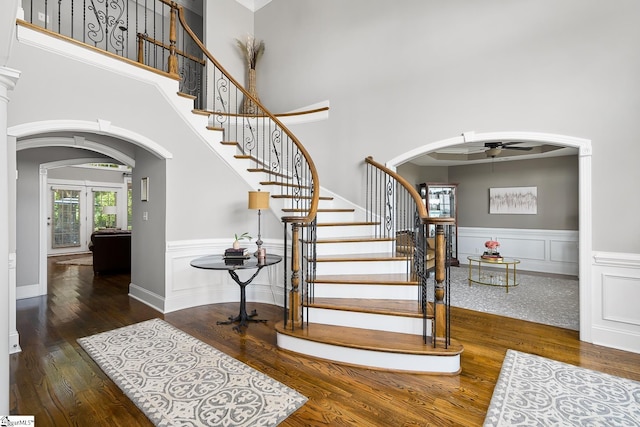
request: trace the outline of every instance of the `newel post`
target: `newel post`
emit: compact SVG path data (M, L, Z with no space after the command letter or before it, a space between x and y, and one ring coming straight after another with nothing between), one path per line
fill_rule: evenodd
M299 289L300 281L300 259L299 255L300 251L300 225L296 223L292 223L292 243L291 266L291 288L289 301L290 305L289 310L289 320L292 328L299 327L301 326L301 301Z
M445 297L445 291L444 282L446 278L446 271L445 267L446 257L446 245L444 227L441 223L436 225L435 250L435 295L434 299L435 311L435 337L445 337L446 333L446 309L444 301Z
M178 61L176 52L177 30L177 22L176 18L177 10L177 4L174 2L171 3L170 22L170 31L169 35L170 43L170 50L168 60L168 73L178 75Z

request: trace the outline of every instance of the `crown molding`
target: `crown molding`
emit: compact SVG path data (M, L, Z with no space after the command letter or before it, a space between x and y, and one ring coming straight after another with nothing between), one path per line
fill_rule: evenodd
M273 0L235 0L239 3L245 7L253 12L255 12L263 7L267 4L271 2Z

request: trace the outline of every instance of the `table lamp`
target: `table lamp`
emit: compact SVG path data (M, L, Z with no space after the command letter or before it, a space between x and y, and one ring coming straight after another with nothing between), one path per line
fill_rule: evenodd
M107 228L112 228L112 224L111 217L117 214L117 207L115 206L103 206L102 213L107 216Z
M265 255L264 251L261 247L263 243L261 239L261 209L269 209L269 202L270 192L262 192L260 190L256 191L250 191L248 197L248 209L258 209L258 237L256 243L258 248L255 256L264 257Z

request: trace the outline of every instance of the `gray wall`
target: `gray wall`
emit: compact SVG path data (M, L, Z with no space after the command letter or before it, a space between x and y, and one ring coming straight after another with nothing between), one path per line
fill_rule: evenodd
M415 184L416 188L419 184L427 182L436 182L445 183L449 182L449 167L426 167L420 166L410 163L406 163L399 166L396 172L411 183Z
M398 168L398 173L415 186L427 182L458 183L458 226L463 227L477 227L558 230L578 230L578 195L578 156L564 156L546 159L506 161L498 161L491 163L445 167L433 167L419 166L407 163ZM507 187L532 187L537 187L538 202L537 215L489 214L489 189Z
M50 179L57 179L83 181L87 180L95 182L109 182L121 184L124 182L122 170L111 170L92 168L76 167L66 166L68 167L53 168L49 169L47 176Z
M523 131L559 134L591 139L593 146L592 166L593 174L593 250L640 253L640 227L636 227L640 198L629 196L629 186L640 181L640 145L637 139L637 119L640 115L640 54L634 41L640 39L640 27L636 22L640 12L639 1L565 0L481 1L389 0L274 0L255 13L255 34L266 42L266 51L258 71L258 90L265 105L278 113L328 99L331 107L329 120L312 127L300 128L297 134L314 159L319 170L320 184L351 200L362 202L363 160L367 155L382 163L418 147L466 132ZM596 203L600 200L616 200L615 224L625 231L624 239L611 232L612 214L609 204Z
M39 213L40 199L40 164L48 162L86 157L86 153L72 148L40 148L17 151L17 159L18 179L16 185L17 196L16 203L16 286L34 285L38 283L39 261L39 229L45 225L40 223Z
M165 296L165 259L166 237L168 228L166 208L167 200L165 192L167 179L166 160L162 160L142 149L138 149L136 153L136 166L133 171L132 180L132 260L131 282L137 286L141 287L161 296ZM148 201L141 201L141 180L144 177L148 178ZM146 212L147 220L143 219Z
M449 167L449 182L458 182L458 225L464 227L485 227L556 230L578 230L578 156L565 156L546 159L500 162L463 166ZM500 187L532 187L537 187L538 202L537 215L489 214L489 188Z

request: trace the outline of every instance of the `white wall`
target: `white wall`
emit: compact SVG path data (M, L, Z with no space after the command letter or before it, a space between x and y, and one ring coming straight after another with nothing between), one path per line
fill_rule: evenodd
M634 20L640 13L640 2L624 0L615 3L593 0L570 0L559 3L553 0L497 1L373 0L275 0L255 13L256 35L265 40L267 51L258 70L261 100L274 111L282 111L328 98L331 103L330 120L297 134L316 162L322 185L354 201L361 200L362 161L369 154L382 163L412 149L466 132L517 131L545 132L589 139L593 145L593 243L595 249L640 254L640 228L635 226L640 199L629 196L627 183L640 182L640 170L635 163L640 154L635 119L639 115L640 57L633 41L640 38L640 28ZM616 224L626 231L624 240L611 230L613 214ZM604 201L615 201L615 214Z

